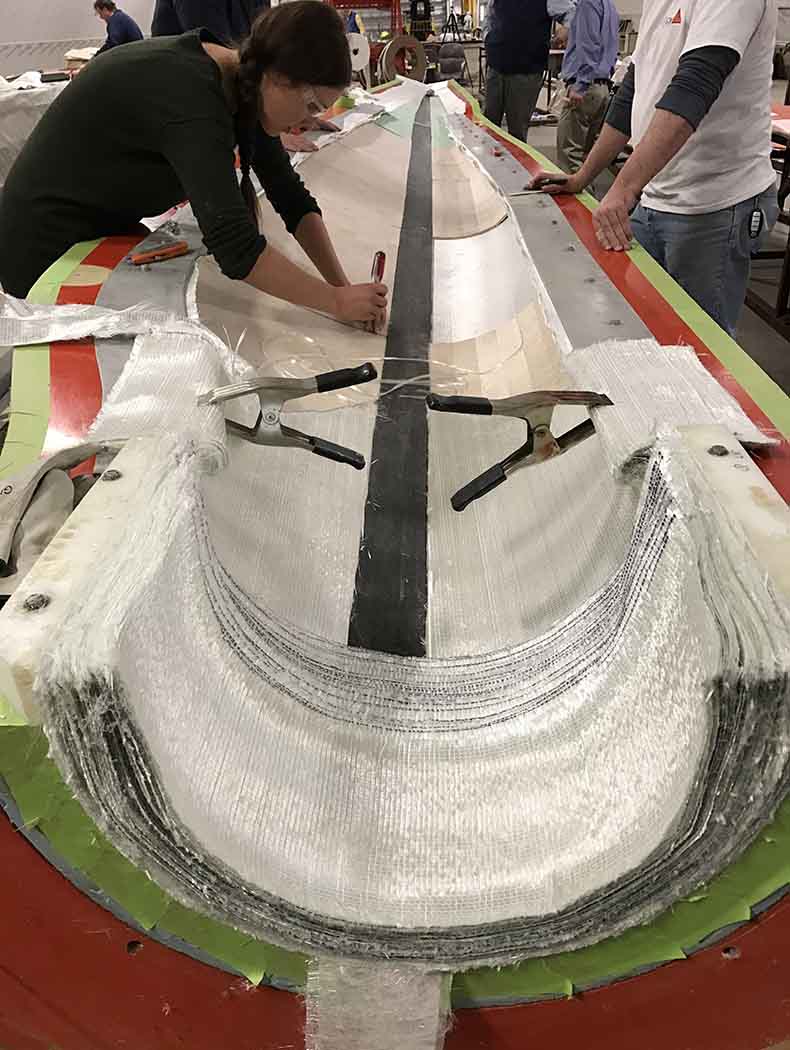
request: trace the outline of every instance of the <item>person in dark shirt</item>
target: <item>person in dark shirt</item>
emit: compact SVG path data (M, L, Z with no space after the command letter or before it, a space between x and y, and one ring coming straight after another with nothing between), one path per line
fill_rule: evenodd
M95 59L56 99L34 130L9 173L0 201L0 285L10 294L23 298L43 272L74 244L134 228L142 217L161 213L183 200L189 199L207 246L226 276L246 282L274 296L333 315L343 321L384 323L387 288L381 284L351 285L334 250L318 206L291 165L278 134L329 107L351 80L350 52L340 15L322 0L294 0L261 14L239 52L222 46L203 30L131 44ZM267 196L322 277L311 275L274 248L259 231L251 168L256 172ZM240 186L234 164L237 145L243 173Z
M136 22L128 15L116 7L114 0L95 0L94 9L99 17L107 24L107 39L96 54L101 54L117 46L143 39L143 34Z
M204 28L210 32L221 42L232 45L249 35L255 18L265 9L270 7L270 0L156 0L151 29L152 36L178 35L199 28Z
M527 140L529 126L540 92L549 56L552 19L567 19L574 10L575 0L491 0L488 13L488 22L485 40L487 67L485 105L485 117L500 126L504 115L509 133L522 141Z

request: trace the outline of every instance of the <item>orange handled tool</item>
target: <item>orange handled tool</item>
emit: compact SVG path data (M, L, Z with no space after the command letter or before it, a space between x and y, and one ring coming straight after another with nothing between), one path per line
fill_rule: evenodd
M170 245L158 247L145 252L136 253L131 256L131 261L133 265L138 266L157 262L175 258L185 255L190 251L189 246L186 241L178 241Z

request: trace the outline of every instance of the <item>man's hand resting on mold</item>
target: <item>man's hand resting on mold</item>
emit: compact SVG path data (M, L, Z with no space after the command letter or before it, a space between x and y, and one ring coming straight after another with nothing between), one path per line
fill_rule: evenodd
M546 193L552 195L568 194L573 195L581 193L587 186L575 175L567 175L559 173L551 173L540 170L530 184L530 189L536 191L541 190Z

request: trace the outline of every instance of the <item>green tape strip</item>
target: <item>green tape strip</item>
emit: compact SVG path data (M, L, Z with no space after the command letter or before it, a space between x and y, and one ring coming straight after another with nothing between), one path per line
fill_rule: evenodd
M106 841L96 827L87 817L81 806L76 799L71 798L61 807L51 819L42 820L39 826L39 831L46 836L55 851L64 858L67 864L75 870L84 873L92 870L98 863L100 856L106 848Z
M306 958L257 941L213 920L185 908L173 901L158 926L189 944L201 949L242 974L255 984L272 977L298 987L303 987L306 979Z
M49 267L33 286L27 298L31 302L41 305L50 305L55 303L62 286L77 268L100 244L101 239L78 243Z
M38 458L43 448L48 426L50 406L50 376L49 345L18 347L13 352L11 391L10 400L11 412L7 434L0 455L0 481L23 469Z
M403 138L411 138L413 127L417 111L422 100L418 100L407 102L390 112L386 112L377 117L375 122L381 127Z
M170 900L166 893L139 869L132 864L108 843L93 861L86 873L93 882L113 900L119 903L146 930L152 929L164 916L170 905Z
M10 404L11 414L8 431L0 456L0 479L9 476L33 462L41 454L48 429L50 406L50 349L48 345L17 347L13 352L13 360ZM29 301L39 305L54 305L63 283L100 242L92 241L78 244L58 260L40 277L28 295Z
M526 1000L550 997L570 997L573 993L573 982L567 977L552 970L549 960L535 959L513 967L498 969L481 969L459 974L454 977L452 992L453 1004L456 1009L471 1006L481 1002L501 1004L518 1003Z
M662 963L685 958L685 954L679 946L663 938L652 927L643 927L630 930L621 936L582 950L553 956L546 960L547 966L553 973L563 975L571 981L575 989L586 988L607 980L610 974L628 975Z
M0 693L0 728L9 727L27 726L27 721L25 717L16 710L4 696Z
M12 772L3 771L3 775L19 809L23 823L27 827L35 826L45 819L53 819L60 807L68 801L71 796L56 767L50 760L44 760L38 766Z
M681 319L703 342L707 348L731 374L737 382L785 438L790 439L790 398L782 390L736 342L711 319L708 315L642 247L638 245L628 253L633 262L661 296L670 304ZM476 99L454 82L454 89L471 107L475 122L488 127L526 153L547 171L560 172L560 168L536 150L512 136L485 118ZM599 203L588 192L578 198L590 211L594 211Z

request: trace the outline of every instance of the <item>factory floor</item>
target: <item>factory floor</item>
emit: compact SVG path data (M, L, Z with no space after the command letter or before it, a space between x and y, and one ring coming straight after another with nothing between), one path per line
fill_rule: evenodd
M790 394L790 340L777 332L750 309L745 308L738 329L738 341L743 348L786 393ZM753 265L750 287L764 299L775 303L782 266L782 261L756 261ZM556 160L556 127L533 127L529 134L529 144L552 160ZM790 231L788 226L777 224L764 248L785 251ZM783 105L787 86L785 81L778 81L773 84L775 101ZM545 93L539 102L540 107L545 108ZM599 195L606 189L604 185L596 188ZM787 333L790 338L790 326Z

